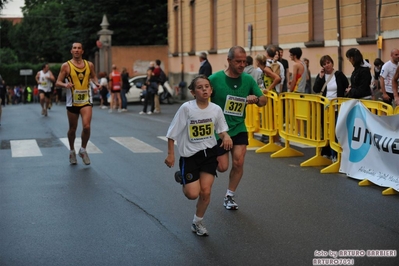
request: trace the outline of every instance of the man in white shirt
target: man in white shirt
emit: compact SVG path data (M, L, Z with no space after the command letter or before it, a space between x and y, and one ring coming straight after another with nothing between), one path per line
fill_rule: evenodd
M380 83L383 101L384 102L388 104L392 105L392 101L394 100L394 94L393 90L398 91L398 87L394 88L392 86L392 80L398 66L399 58L399 50L395 48L391 52L391 60L385 63L382 67L380 75Z

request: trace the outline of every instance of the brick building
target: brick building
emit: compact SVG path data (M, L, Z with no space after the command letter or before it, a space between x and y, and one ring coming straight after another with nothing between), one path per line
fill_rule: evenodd
M357 47L372 64L375 58L380 57L385 61L390 60L390 51L394 48L399 48L399 1L393 0L240 0L168 0L168 7L169 73L174 84L178 83L183 73L185 81L189 81L198 72L199 66L198 54L204 51L208 53L208 58L215 72L226 67L227 61L227 52L230 47L236 45L243 46L252 57L259 53L264 53L264 47L269 44L275 44L285 49L284 58L289 60L288 50L293 47L301 47L303 51L302 57L310 59L310 69L313 76L320 70L319 60L322 55L329 54L334 60L336 70L342 65L341 70L349 77L354 67L345 59L345 52L352 47ZM382 39L382 43L378 43L378 35Z

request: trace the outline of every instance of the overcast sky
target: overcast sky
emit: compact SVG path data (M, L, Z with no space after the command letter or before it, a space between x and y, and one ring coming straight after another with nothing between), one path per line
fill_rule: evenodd
M22 17L22 13L20 7L24 6L24 0L9 0L5 7L1 12L2 17L3 16Z

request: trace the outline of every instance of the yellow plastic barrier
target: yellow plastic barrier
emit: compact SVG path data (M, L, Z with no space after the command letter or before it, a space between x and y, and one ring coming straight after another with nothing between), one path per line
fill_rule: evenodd
M274 138L278 133L278 124L279 108L280 110L279 103L279 97L276 92L268 91L265 95L267 102L266 106L259 108L260 118L260 125L258 133L269 136L269 141L266 145L262 142L262 146L255 151L256 153L273 152L280 150L282 147L274 143Z
M335 112L339 112L342 103L348 100L351 100L351 98L337 98L331 100L328 109L329 118L329 122L327 126L328 136L330 143L330 147L337 152L337 161L334 163L322 169L320 173L338 173L340 166L342 149L340 145L337 141L335 135L335 131L336 117ZM360 100L370 111L372 113L380 116L385 115L393 115L393 110L392 106L387 104L380 101L368 100Z
M259 118L259 109L260 109L257 105L253 104L248 104L246 107L246 114L245 123L248 133L248 141L249 143L247 147L250 148L255 148L260 147L265 144L264 143L254 138L254 133L259 131L259 127L260 123Z
M328 116L328 112L321 111L329 104L329 100L322 96L313 94L291 93L282 93L279 98L278 129L281 137L285 139L285 144L284 148L272 154L271 157L275 158L280 157L288 157L303 156L303 153L290 147L290 142L295 142L311 146L316 148L316 155L301 164L301 166L321 166L331 164L330 160L321 156L321 148L327 144L328 140L327 135L327 130ZM323 126L322 123L322 114L324 119Z
M394 110L394 114L399 114L399 106L396 106Z

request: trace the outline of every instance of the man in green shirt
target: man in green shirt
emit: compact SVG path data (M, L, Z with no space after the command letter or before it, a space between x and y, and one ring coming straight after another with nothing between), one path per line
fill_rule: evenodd
M224 206L229 210L234 210L238 209L238 205L234 200L234 195L243 174L243 167L246 150L248 143L248 135L245 123L245 110L246 104L256 104L260 107L266 105L266 98L261 91L251 75L243 72L246 65L246 53L243 47L235 46L229 49L227 60L228 64L227 69L217 72L209 77L214 91L210 100L222 108L227 123L229 127L228 133L233 141L233 148L231 149L232 161L232 168L229 175L229 185L224 200ZM229 164L229 151L219 147L218 158L218 171L223 172L227 171Z

